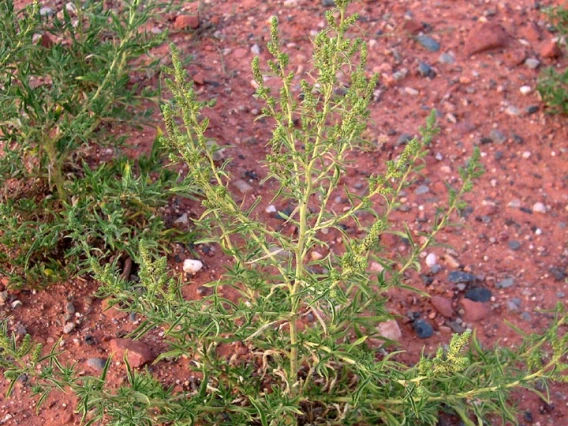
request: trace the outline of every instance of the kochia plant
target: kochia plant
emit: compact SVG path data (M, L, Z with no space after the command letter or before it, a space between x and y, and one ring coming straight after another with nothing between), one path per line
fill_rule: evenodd
M116 392L103 386L107 367L99 381L87 377L70 384L80 395L80 408L85 417L117 424L346 425L435 425L442 410L458 415L466 425L481 424L490 414L515 423L515 415L506 400L510 390L520 386L532 389L544 379L561 379L566 367L560 360L567 354L565 319L559 311L551 328L544 336L525 336L525 343L515 351L503 348L484 350L470 331L452 338L447 349L428 356L423 353L414 367L397 362L395 353L386 351L379 325L392 318L385 306L387 289L405 287L406 274L419 267L418 258L463 204L462 198L482 171L477 150L460 171L461 187L450 188L446 207L438 213L427 232L420 234L390 220L399 192L411 183L435 131L434 114L429 118L420 138L412 139L394 161L386 161L384 170L369 177L367 194L357 196L342 184L349 151L357 149L369 115L368 111L377 77L365 78L366 44L349 37L348 29L357 17L344 14L349 0L335 0L339 8L326 14L329 27L316 37L314 45L312 81L301 81L300 93L293 91L294 74L287 71L288 56L280 49L276 19L272 20L269 50L274 59L269 64L270 72L281 80L280 94L274 98L265 84L258 58L252 62L258 97L267 102L262 114L274 123L265 181L278 182L273 201L279 205L294 205L293 211L282 215L294 232L279 232L257 217L260 197L242 205L231 198L231 174L227 163L219 164L215 155L218 148L206 138L208 120L200 117L204 106L188 82L177 52L173 51L173 80L169 84L174 100L163 108L167 132L163 142L176 152L171 159L187 164L190 178L203 194L203 212L196 224L206 236L201 242L220 245L229 263L221 278L205 284L199 300L185 300L182 282L168 275L166 258L154 260L143 243L139 249L139 283L126 282L108 266L92 263L102 296L112 295L121 308L141 314L144 319L133 335L139 337L155 327L163 327L170 349L159 356L155 363L174 360L187 366L188 387L179 392L163 388L149 373L139 374L127 366L128 382ZM389 232L404 236L411 249L406 257L390 258L379 237ZM332 200L342 192L348 200L345 210L335 212ZM337 94L338 72L351 77L345 93ZM344 229L345 222L364 231L364 238L356 239ZM384 270L376 275L368 273L370 261L378 262ZM341 237L341 249L331 247L330 233ZM7 353L19 353L5 338ZM324 256L311 256L315 249Z

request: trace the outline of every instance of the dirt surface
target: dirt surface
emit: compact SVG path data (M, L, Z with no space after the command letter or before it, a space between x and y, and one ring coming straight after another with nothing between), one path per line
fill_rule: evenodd
M505 320L528 332L541 330L550 323L550 315L540 312L565 302L568 292L568 136L567 117L548 116L535 88L540 70L548 65L565 69L568 59L555 56L554 34L540 8L552 4L548 1L427 1L384 0L355 2L349 9L360 16L355 33L370 43L368 70L382 75L372 108L372 120L367 133L375 148L352 153L353 164L342 182L352 190L364 192L365 179L402 150L405 141L416 133L432 109L437 110L441 132L433 141L422 178L401 195L402 206L392 219L407 222L412 230L428 229L437 208L446 200L445 183L457 183L459 170L476 145L481 148L486 173L477 183L459 227L444 230L439 240L454 249L435 248L424 254L422 275L410 283L435 297L427 299L405 292L391 292L389 305L401 330L400 347L409 353L400 359L412 361L424 346L427 354L449 340L452 332L473 328L484 345L511 345L518 341ZM262 120L254 121L262 104L254 99L250 64L257 48L263 62L267 59L268 20L273 14L279 17L282 38L292 66L305 79L310 68L311 38L323 27L327 1L315 0L234 1L210 0L199 3L199 25L168 18L153 23L155 29L171 29L170 41L175 42L184 57L193 56L187 68L203 99L216 98L216 107L203 113L211 118L209 135L220 144L236 147L226 153L234 159L229 168L234 178L250 183L253 192L245 195L235 190L236 198L263 196L259 211L270 226L278 226L278 220L264 211L276 185L259 183L266 173L261 163L267 151L270 123ZM63 361L74 362L87 373L97 375L96 358L107 359L120 338L135 329L141 319L115 310L103 311L104 301L91 297L98 284L89 281L77 280L50 287L48 291L8 291L8 298L0 308L0 318L10 317L10 329L49 346L60 338ZM79 425L72 394L54 394L36 414L30 386L20 381L10 399L0 399L0 425ZM550 392L551 406L531 394L520 392L515 395L523 414L519 420L523 425L559 425L568 423L567 386L553 385ZM161 362L149 368L166 385L180 389L192 386L185 359L178 362ZM217 277L224 261L219 253L200 251L206 267L186 285L187 297L199 297L199 285ZM156 132L150 130L133 135L129 141L131 153L147 152ZM185 213L194 218L200 207L195 203L179 202L165 213L170 222ZM165 347L158 329L143 338L147 350L156 354ZM124 368L116 357L108 377L112 384L124 380ZM434 328L432 337L421 338L413 325L419 317ZM478 303L465 297L473 289L487 289L490 300ZM393 253L408 250L401 240L386 241ZM171 267L181 271L181 260L191 255L179 249ZM154 52L168 62L168 44ZM76 326L65 335L64 326L71 321ZM64 6L57 1L48 5L58 11ZM5 392L7 383L0 383L0 392Z

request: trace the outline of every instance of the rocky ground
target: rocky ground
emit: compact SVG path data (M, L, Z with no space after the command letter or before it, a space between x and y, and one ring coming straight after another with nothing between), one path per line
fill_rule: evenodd
M433 220L436 207L446 199L445 183L456 182L458 168L478 145L486 171L476 186L459 227L445 230L440 240L453 248L435 248L424 254L422 275L413 284L433 296L428 300L404 292L391 293L389 306L399 319L389 324L389 332L413 358L423 347L430 353L456 333L472 327L485 345L509 345L519 340L504 322L509 322L529 332L540 330L548 324L551 316L542 312L566 301L568 269L568 131L566 117L549 115L536 90L538 74L549 65L563 70L568 63L555 34L541 10L553 1L477 1L381 0L356 2L349 8L360 15L355 32L369 43L369 71L381 74L367 134L375 148L354 154L357 167L350 168L344 182L352 191L363 191L366 177L380 168L385 159L394 157L418 130L431 110L436 109L441 133L434 139L422 178L401 195L402 206L393 219L407 222L412 229L420 230ZM265 173L260 162L266 154L269 122L254 121L262 105L254 99L250 63L255 54L267 60L268 19L278 15L284 46L299 77L305 77L310 68L311 39L324 25L324 13L333 2L328 0L207 0L188 6L182 13L154 22L153 31L171 30L170 41L175 42L184 56L193 56L187 68L203 99L216 98L216 106L205 113L211 118L209 135L223 145L236 145L230 170L237 183L234 187L236 197L263 196L262 213L270 225L278 223L267 204L273 187L259 184ZM129 348L134 366L146 363L164 348L159 329L137 343L122 338L139 324L141 318L113 309L105 310L106 301L91 297L97 283L79 279L40 291L2 291L0 301L0 318L10 317L10 330L48 345L62 338L63 360L74 361L87 373L96 374L109 356ZM26 383L18 383L12 398L0 400L0 425L79 425L79 417L73 413L74 396L67 394L53 395L37 414L34 410L35 401ZM558 425L567 422L567 387L552 386L549 405L533 395L520 392L517 399L523 414L519 420L524 425ZM201 284L217 277L223 257L210 250L201 251L204 267L187 285L188 296L198 298ZM191 386L184 364L161 362L149 368L167 385ZM128 140L132 153L148 150L155 133L149 128ZM197 215L197 204L181 202L167 212L169 220ZM118 361L112 366L109 380L121 382L125 371ZM180 270L189 253L179 249L171 267ZM408 250L400 240L391 240L392 252ZM168 61L168 46L153 52ZM64 4L56 1L44 5L60 11Z

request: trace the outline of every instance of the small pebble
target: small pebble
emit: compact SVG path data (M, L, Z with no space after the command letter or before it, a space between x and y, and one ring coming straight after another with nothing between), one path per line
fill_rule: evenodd
M429 267L431 267L437 264L437 258L436 254L432 253L430 253L426 256L425 261L426 265Z
M434 52L436 52L440 50L440 43L439 43L431 37L426 35L418 35L416 39L418 42L420 44L428 50Z
M509 311L511 311L515 312L520 310L521 303L521 299L519 298L511 298L513 299L507 301L506 304L507 307Z
M521 86L519 90L520 91L522 95L528 95L530 92L531 94L532 88L529 86L524 85L526 86Z
M77 9L74 3L70 2L69 2L65 4L65 9L70 13L76 13L77 11Z
M528 115L531 115L537 112L538 112L539 108L540 107L536 105L533 105L526 107L525 110Z
M310 255L312 260L315 261L321 260L324 256L320 253L317 251L312 251Z
M401 70L394 72L392 76L395 81L398 81L403 79L408 75L408 71L406 68L402 68Z
M492 295L491 291L489 289L480 287L476 287L468 290L465 293L465 298L475 302L486 302L490 300Z
M549 271L555 279L556 281L560 281L564 279L566 276L566 275L563 268L554 266L549 268Z
M255 44L251 47L251 53L253 53L255 55L259 55L260 53L260 49L259 45Z
M521 248L521 244L520 242L516 240L513 240L508 242L508 246L510 249L515 251L520 249Z
M76 323L72 322L68 322L64 325L63 329L63 333L66 334L68 334L72 332L76 327Z
M540 65L540 61L534 58L529 58L524 61L525 65L530 69L535 69Z
M540 213L544 214L547 212L547 208L546 207L543 203L539 202L538 202L533 205L532 211L536 213Z
M45 17L49 17L54 15L55 13L54 9L53 9L49 7L43 7L39 10L40 16Z
M104 369L105 365L106 365L107 359L103 358L89 358L86 363L90 367L94 369L99 371Z
M268 205L265 210L266 213L269 214L273 214L277 212L277 209L275 205Z
M492 142L499 144L500 144L504 143L507 139L506 135L502 132L500 130L494 129L490 131L489 136Z
M174 222L174 224L178 224L183 225L185 226L189 224L189 221L187 213L184 213L184 214L177 218Z
M506 108L505 113L510 116L517 116L521 114L521 113L520 109L514 106L511 105Z
M254 189L251 185L244 181L239 179L233 182L233 185L240 193L245 194L252 192Z
M395 144L396 147L403 145L407 143L413 139L413 136L409 134L405 133L404 133L400 135Z
M496 288L502 289L512 287L514 284L514 278L506 278L497 283L496 284Z
M452 271L448 276L449 281L456 284L461 283L468 283L472 282L476 280L476 276L472 274L460 271Z
M418 68L419 74L424 77L428 77L430 78L435 77L435 73L431 66L424 62L420 61L419 60Z
M404 91L409 95L413 96L417 96L419 93L419 91L413 88L409 87L405 87Z
M413 327L418 337L422 339L428 338L432 336L434 331L432 326L427 322L421 319L419 319L415 321L414 320Z
M203 264L201 261L197 260L189 259L185 259L184 262L183 267L183 271L189 274L194 274L201 270L203 266Z
M16 309L22 306L23 304L20 300L16 300L11 303L11 305L12 309Z
M448 53L442 53L439 58L438 61L441 63L448 64L452 64L456 61L455 60L454 56Z
M427 193L430 191L428 186L424 185L419 185L414 192L417 195L422 195Z

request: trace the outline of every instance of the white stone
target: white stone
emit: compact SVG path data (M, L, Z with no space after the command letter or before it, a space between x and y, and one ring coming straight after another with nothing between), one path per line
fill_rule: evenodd
M409 95L413 96L417 96L419 93L419 91L413 88L409 87L405 87L404 91Z
M539 202L538 202L534 204L532 210L536 213L541 213L543 214L547 212L547 208L546 207L543 203Z
M184 262L183 267L183 271L189 274L194 274L201 270L203 266L203 264L201 261L197 260L190 259L186 259Z
M69 2L65 4L65 8L67 12L75 14L77 11L77 9L74 3L70 2Z
M507 107L505 111L506 114L512 116L516 116L520 115L521 111L516 107L511 105Z
M174 224L188 225L189 223L188 217L186 212L184 214L174 221Z
M233 182L233 186L240 192L243 194L251 193L254 189L251 185L244 181L239 179Z
M531 93L532 89L530 86L525 85L525 86L520 87L519 91L520 89L521 94L526 95L530 93Z
M380 264L377 262L371 262L369 269L369 272L374 273L379 273L383 271L384 269L384 267Z
M437 256L433 253L429 253L426 257L425 262L428 267L432 267L437 264Z
M315 261L321 260L324 257L323 254L322 254L317 251L312 251L311 254L311 259Z
M277 209L275 205L268 205L265 210L266 213L268 214L272 214L277 212Z
M402 333L398 324L395 320L388 320L388 321L380 323L377 328L379 333L382 337L390 340L397 341L402 337Z
M74 322L68 322L64 325L63 332L64 334L68 334L72 332L75 329L76 325Z

